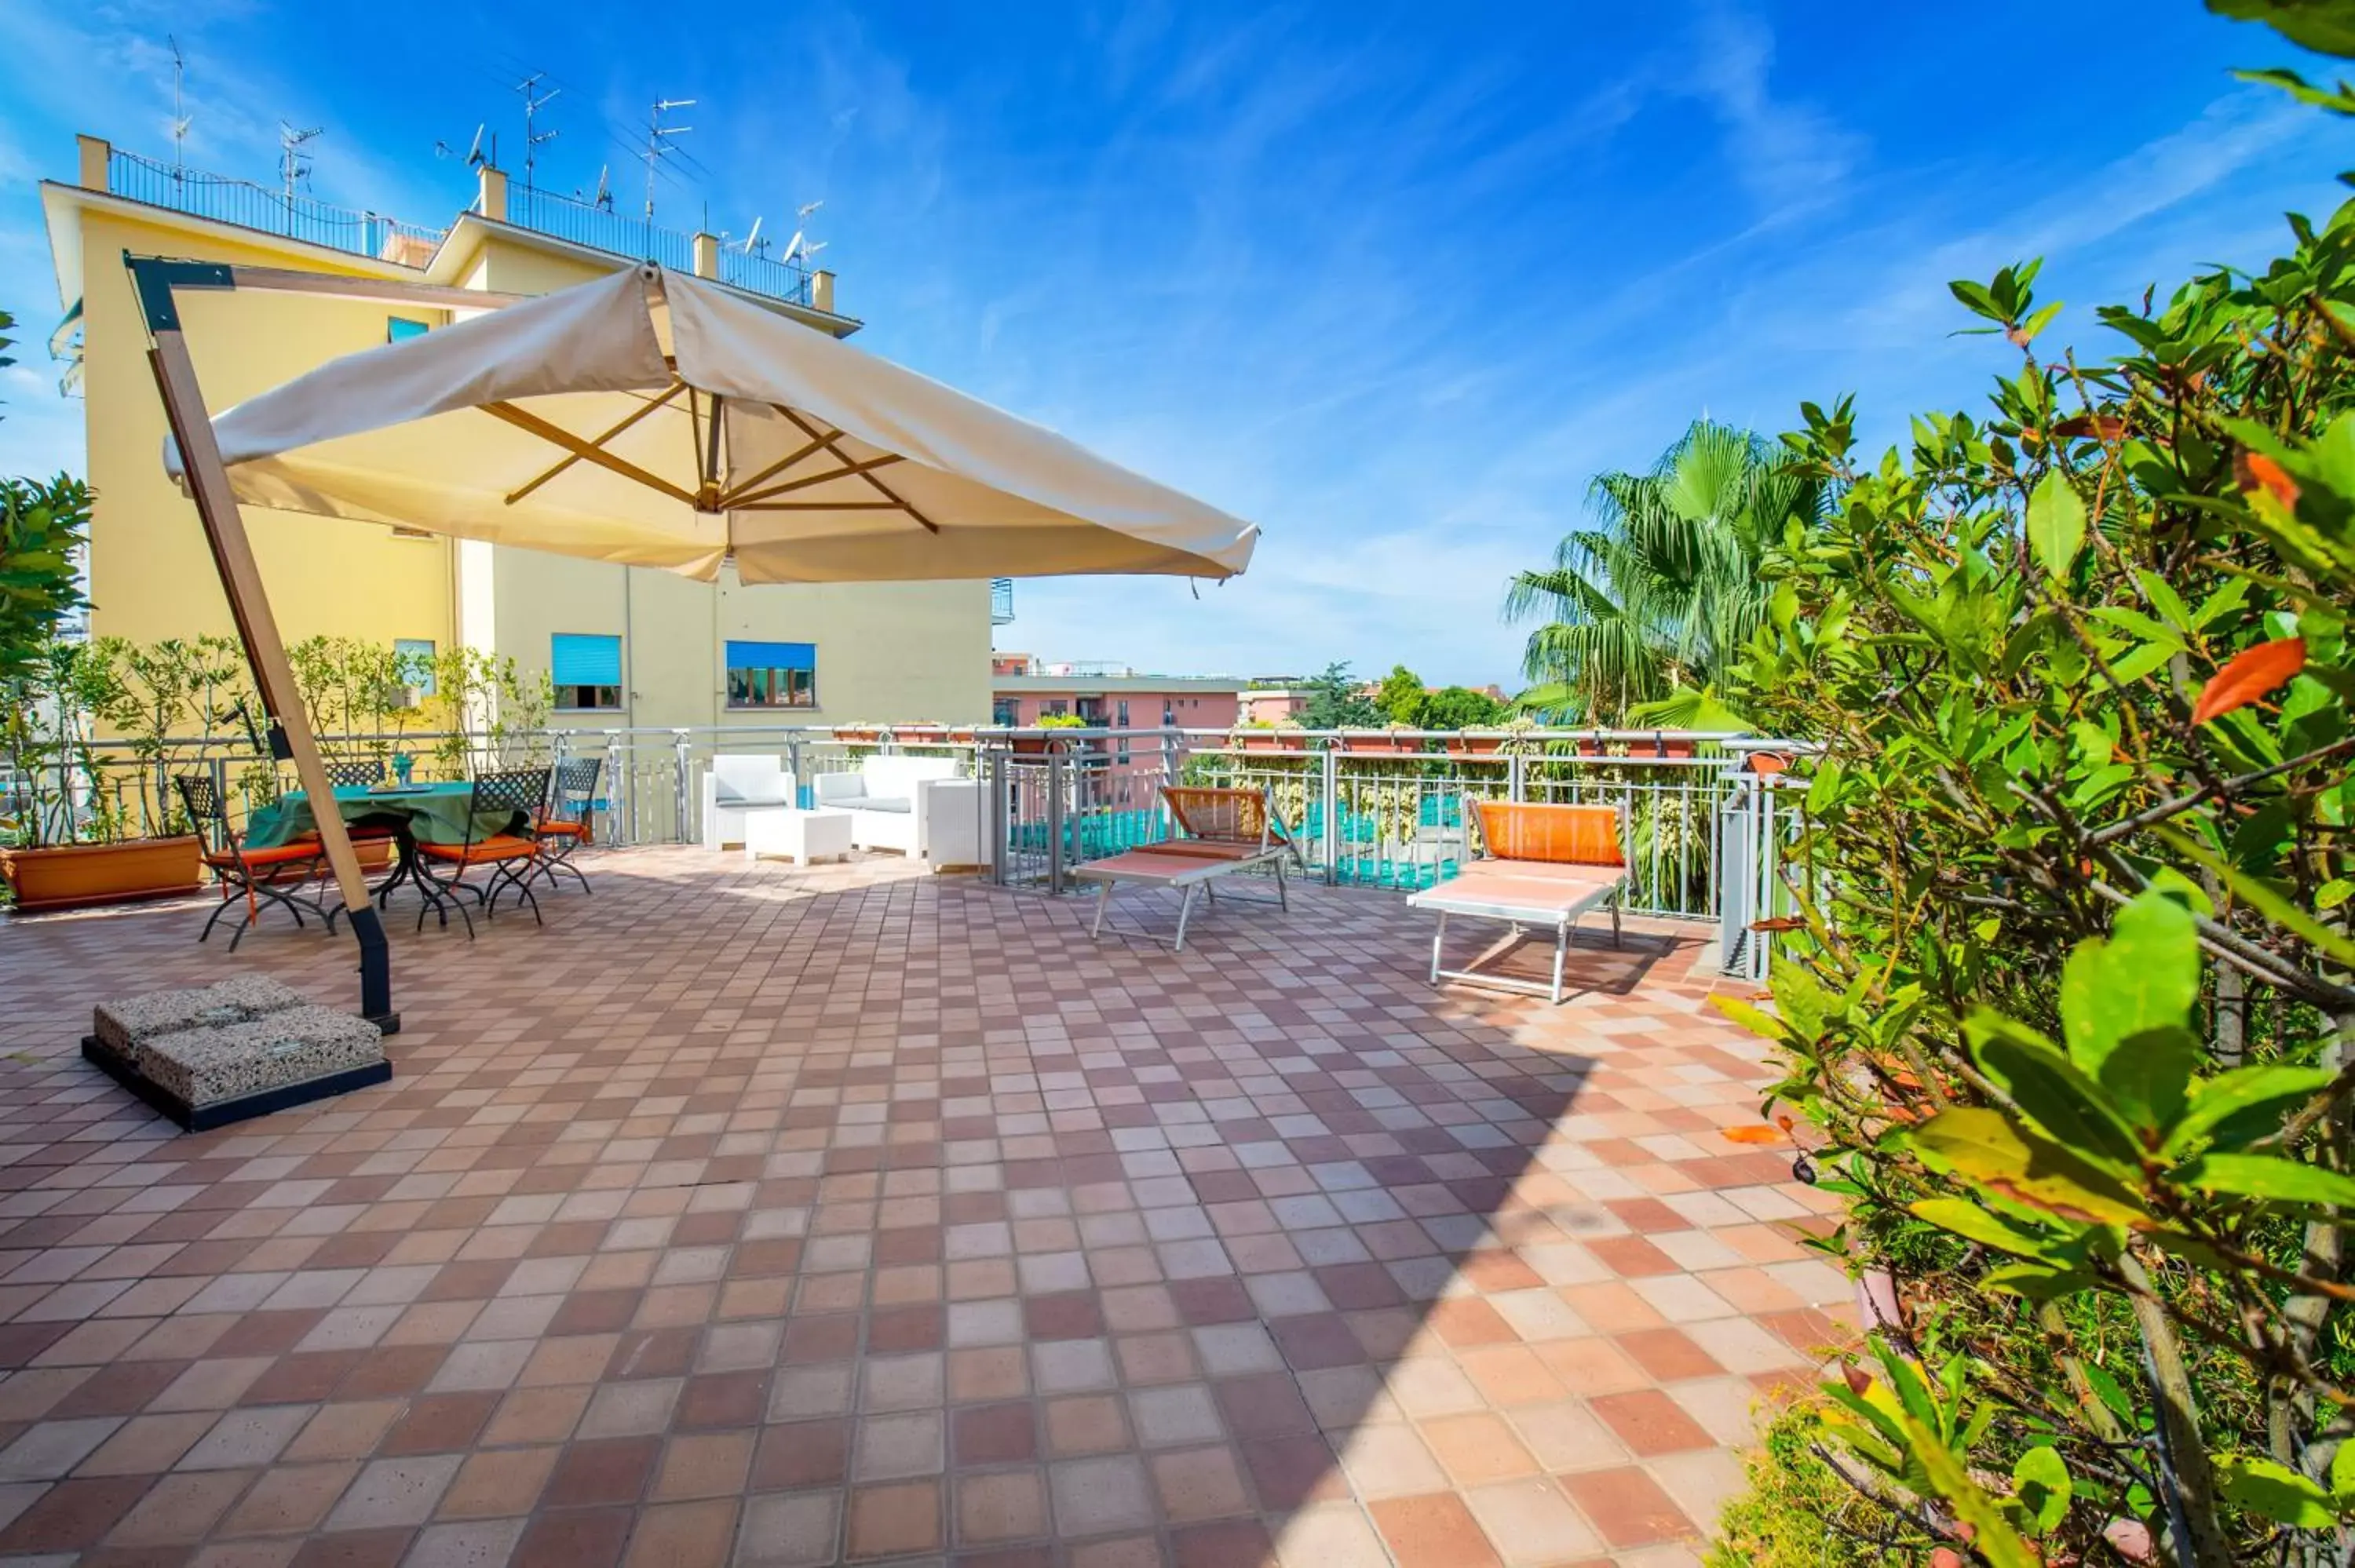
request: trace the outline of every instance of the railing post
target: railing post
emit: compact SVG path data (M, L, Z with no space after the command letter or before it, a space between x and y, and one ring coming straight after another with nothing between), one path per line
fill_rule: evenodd
M1516 803L1525 802L1527 787L1526 758L1523 753L1517 749L1508 753L1508 800Z
M1337 754L1329 745L1320 749L1320 791L1324 831L1321 855L1327 886L1338 885L1339 848L1343 832L1339 805Z
M802 772L802 735L797 729L787 732L786 744L786 755L787 769L794 781L796 806L801 803L801 796L805 784ZM814 783L808 787L814 789Z
M695 842L696 836L689 832L690 801L691 792L689 783L691 733L685 728L674 733L675 802L675 821L674 842L681 843Z
M1058 895L1063 891L1065 806L1065 768L1068 754L1064 743L1058 741L1050 745L1047 755L1048 795L1048 890L1050 895Z

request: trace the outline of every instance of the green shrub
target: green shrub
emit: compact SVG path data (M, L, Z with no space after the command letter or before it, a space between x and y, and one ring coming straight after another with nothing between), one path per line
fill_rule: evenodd
M1913 1321L1826 1391L1825 1447L1894 1527L1909 1520L1945 1563L2340 1563L2355 1543L2355 1359L2348 1339L2355 1266L2342 1219L2355 1205L2355 205L2318 225L2292 217L2293 250L2256 273L2209 272L2168 295L2097 313L2124 345L2108 358L2039 350L2059 306L2037 300L2033 261L1952 289L2017 358L1983 412L1916 418L1909 449L1859 461L1845 401L1785 439L1793 471L1828 487L1829 515L1769 553L1767 616L1731 678L1739 706L1764 729L1821 743L1797 789L1785 883L1796 924L1774 971L1773 1011L1727 1006L1776 1043L1786 1075L1774 1093L1822 1130L1817 1165L1854 1211L1828 1251L1897 1277ZM1823 1494L1807 1447L1769 1444L1765 1475L1737 1522ZM2306 98L2345 111L2355 99L2296 85Z

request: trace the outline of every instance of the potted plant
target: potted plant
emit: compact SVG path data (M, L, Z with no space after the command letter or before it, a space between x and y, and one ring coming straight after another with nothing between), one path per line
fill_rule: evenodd
M1069 750L1071 743L1066 741L1058 742L1055 737L1039 734L1018 735L1013 739L1013 751L1022 755L1046 755L1053 745L1060 745ZM1077 715L1062 714L1050 714L1039 716L1035 728L1039 730L1085 729L1090 727L1088 721Z
M1423 748L1423 737L1412 726L1393 725L1380 729L1345 729L1340 732L1340 744L1346 755L1411 755L1420 753Z

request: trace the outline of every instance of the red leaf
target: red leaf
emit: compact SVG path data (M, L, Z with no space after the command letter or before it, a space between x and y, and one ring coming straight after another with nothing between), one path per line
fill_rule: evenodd
M1758 1145L1776 1144L1784 1141L1785 1134L1776 1128L1762 1125L1747 1125L1722 1128L1721 1133L1728 1139L1741 1144Z
M1852 1362L1843 1361L1840 1367L1843 1377L1852 1392L1860 1396L1865 1395L1873 1385L1873 1379Z
M2242 452L2236 464L2243 490L2263 489L2286 508L2294 508L2300 495L2299 486L2275 460L2257 452Z
M2196 726L2246 705L2287 683L2305 668L2306 646L2303 638L2292 637L2254 645L2234 656L2204 684L2190 716Z
M1966 1568L1965 1559L1950 1548L1937 1547L1932 1552L1930 1559L1931 1568Z
M1748 929L1753 932L1779 933L1798 929L1804 927L1806 921L1796 916L1775 916L1752 922Z

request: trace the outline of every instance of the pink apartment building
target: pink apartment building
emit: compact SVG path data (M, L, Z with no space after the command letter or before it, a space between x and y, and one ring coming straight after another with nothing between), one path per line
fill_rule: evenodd
M1090 726L1115 731L1173 728L1226 731L1235 726L1241 715L1239 697L1245 683L1233 676L1176 676L1138 673L1124 666L1085 662L1050 663L1019 652L992 655L993 724L1010 728L1034 727L1049 717L1078 716ZM1114 767L1159 766L1158 745L1124 746L1114 739L1110 751Z

